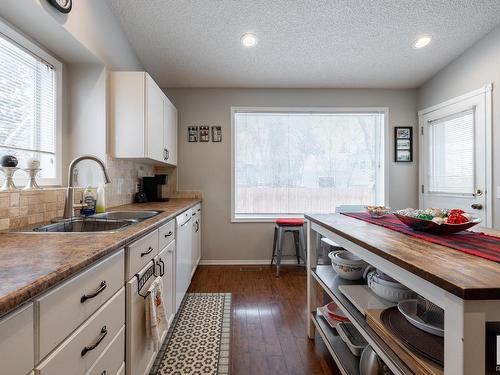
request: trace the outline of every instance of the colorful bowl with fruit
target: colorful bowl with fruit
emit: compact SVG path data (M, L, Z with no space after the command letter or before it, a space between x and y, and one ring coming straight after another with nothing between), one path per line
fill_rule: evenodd
M481 219L473 217L474 216L459 209L445 209L429 208L424 210L418 209L406 208L408 209L398 210L394 214L399 220L408 226L416 230L423 231L427 231L446 234L456 233L470 228L480 223Z
M390 213L390 207L382 206L365 206L366 209L372 218L380 218L385 216Z

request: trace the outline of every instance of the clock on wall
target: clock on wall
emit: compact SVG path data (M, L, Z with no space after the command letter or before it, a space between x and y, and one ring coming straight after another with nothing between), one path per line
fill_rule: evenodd
M72 5L72 0L47 0L50 4L58 10L63 13L68 13L71 11Z

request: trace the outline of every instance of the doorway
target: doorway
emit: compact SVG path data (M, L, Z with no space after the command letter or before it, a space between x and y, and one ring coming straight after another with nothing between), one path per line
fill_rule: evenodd
M440 208L459 208L474 215L482 220L481 226L492 227L492 181L491 98L492 85L488 85L483 88L418 112L420 137L419 170L420 191L419 204L421 208L435 207Z

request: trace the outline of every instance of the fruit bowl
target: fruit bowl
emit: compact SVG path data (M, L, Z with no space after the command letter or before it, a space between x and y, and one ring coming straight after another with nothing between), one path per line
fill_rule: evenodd
M423 219L405 215L394 213L395 216L402 222L413 229L420 231L426 231L443 234L450 234L459 232L470 228L480 223L482 219L474 218L468 222L459 224L449 224L445 223L439 224L436 223L431 220Z

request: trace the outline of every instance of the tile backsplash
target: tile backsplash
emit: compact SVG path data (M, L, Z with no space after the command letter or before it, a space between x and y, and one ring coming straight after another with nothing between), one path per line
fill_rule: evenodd
M47 187L42 190L10 192L0 192L0 230L16 229L30 225L39 224L50 221L54 218L63 216L65 200L66 188L62 187ZM201 191L177 191L176 167L167 167L157 168L153 166L128 160L115 159L107 156L107 169L111 179L111 184L105 185L106 197L106 207L113 207L132 203L139 179L138 176L151 176L157 173L165 173L169 175L168 184L163 187L162 192L163 197L176 198L201 198ZM75 190L75 203L79 203L83 188Z

